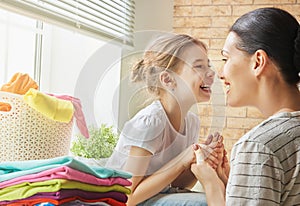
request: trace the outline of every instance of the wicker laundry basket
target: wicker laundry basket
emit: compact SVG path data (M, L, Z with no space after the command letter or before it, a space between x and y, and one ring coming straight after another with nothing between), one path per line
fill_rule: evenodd
M23 96L11 93L3 92L0 91L0 102L10 103L12 109L8 112L4 112L0 111L0 162L5 161L18 161L23 160L46 159L52 158L60 156L68 155L70 146L73 123L73 119L68 123L63 123L52 120L35 110L23 101Z

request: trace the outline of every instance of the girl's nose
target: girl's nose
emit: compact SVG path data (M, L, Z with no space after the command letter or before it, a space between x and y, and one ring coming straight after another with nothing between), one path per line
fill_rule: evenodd
M211 70L213 69L208 69L210 70L206 73L206 76L210 78L214 78L215 74L215 71Z

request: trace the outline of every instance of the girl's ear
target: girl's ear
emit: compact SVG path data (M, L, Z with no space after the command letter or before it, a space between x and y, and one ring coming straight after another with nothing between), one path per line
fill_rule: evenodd
M266 69L267 62L269 57L268 57L267 53L263 50L260 49L256 51L253 56L255 62L255 66L253 67L253 71L255 76L260 76L262 72Z
M164 71L160 73L160 81L163 87L169 88L170 89L174 89L175 83L175 81L172 75L173 74L168 73L170 72Z

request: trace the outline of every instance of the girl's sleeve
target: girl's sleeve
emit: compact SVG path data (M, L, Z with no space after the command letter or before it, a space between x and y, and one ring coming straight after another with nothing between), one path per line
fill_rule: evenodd
M156 152L160 145L162 141L163 130L164 130L166 122L158 115L140 115L142 116L137 116L129 121L125 124L123 129L121 135L124 139L124 147L136 146L139 147L143 148L147 150L153 154Z

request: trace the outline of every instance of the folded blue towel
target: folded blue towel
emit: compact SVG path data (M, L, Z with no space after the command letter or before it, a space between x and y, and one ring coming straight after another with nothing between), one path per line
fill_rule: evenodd
M70 156L61 156L63 157L58 157L50 159L40 160L17 161L5 162L0 162L0 182L11 179L21 176L40 172L46 170L62 166L68 166L74 169L93 175L100 178L119 177L128 179L132 177L132 175L126 172L112 169L98 166L89 166L82 162L77 160Z

